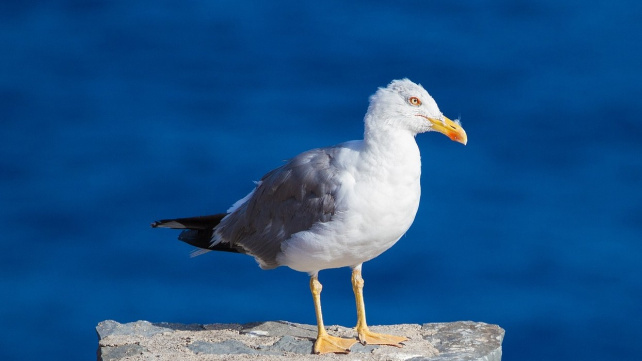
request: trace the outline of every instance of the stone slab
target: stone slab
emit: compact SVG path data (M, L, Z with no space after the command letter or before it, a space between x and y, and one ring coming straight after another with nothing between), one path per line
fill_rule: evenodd
M99 338L98 361L184 360L188 361L243 360L402 360L419 361L423 360L446 361L500 361L502 353L501 345L505 331L498 326L479 322L466 321L447 323L407 324L369 327L374 331L409 337L402 348L386 346L355 344L348 355L331 354L321 355L312 355L313 342L316 336L316 326L282 321L273 321L244 324L200 324L153 323L142 321L121 324L115 321L109 320L98 323L96 330ZM353 329L340 326L329 326L328 333L337 336L351 338L356 336Z

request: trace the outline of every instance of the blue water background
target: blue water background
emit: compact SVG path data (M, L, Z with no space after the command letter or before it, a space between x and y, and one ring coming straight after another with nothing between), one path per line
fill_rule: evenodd
M281 320L315 323L307 275L284 268L262 272L248 256L212 253L190 260L190 247L176 240L177 231L150 229L151 220L222 212L254 186L252 182L300 151L360 138L368 96L394 78L407 77L425 86L449 118L461 118L470 140L465 148L434 132L417 136L423 159L422 202L414 225L395 247L364 266L367 316L370 324L415 323L469 320L498 324L505 328L504 360L632 360L639 357L642 313L642 121L642 2L638 1L384 1L261 2L217 1L3 1L0 5L0 245L0 359L93 360L98 341L93 328L102 320L203 323ZM356 316L348 269L321 271L325 324L354 325Z

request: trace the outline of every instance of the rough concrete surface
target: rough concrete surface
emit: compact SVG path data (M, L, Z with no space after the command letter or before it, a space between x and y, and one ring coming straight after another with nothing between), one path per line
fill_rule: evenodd
M409 337L402 348L383 346L354 344L349 354L312 355L312 348L317 326L278 321L244 324L191 324L155 323L140 321L123 324L110 320L99 323L96 329L99 340L97 355L99 361L140 361L145 360L164 361L185 360L190 361L231 360L402 360L415 361L426 360L451 361L458 360L500 361L502 353L501 345L505 331L497 325L467 321L449 323L407 324L371 327L372 331ZM352 338L356 336L353 329L340 326L332 326L327 328L331 335Z

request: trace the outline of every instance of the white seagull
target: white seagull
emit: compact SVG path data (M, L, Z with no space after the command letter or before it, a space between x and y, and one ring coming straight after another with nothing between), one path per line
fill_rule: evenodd
M152 227L185 229L179 236L180 240L202 249L203 253L211 250L237 252L253 256L263 270L283 266L309 274L319 333L312 350L316 353L347 353L354 343L389 345L400 347L405 337L374 333L367 328L362 289L364 284L361 274L362 264L378 256L395 244L411 225L417 212L420 198L420 153L415 138L416 134L431 131L437 131L462 144L467 144L467 135L458 121L452 121L443 115L434 100L422 86L407 79L393 81L370 97L370 103L364 119L365 127L363 140L348 141L331 147L315 149L302 153L265 175L248 195L238 201L225 213L208 216L162 220L152 223ZM319 270L349 266L352 270L352 283L357 305L356 339L346 339L329 335L324 327L320 302L321 284L318 279Z

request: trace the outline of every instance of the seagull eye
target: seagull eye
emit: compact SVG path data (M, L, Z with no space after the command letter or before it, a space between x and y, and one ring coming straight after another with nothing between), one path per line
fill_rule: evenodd
M410 97L408 100L410 104L416 106L420 106L422 104L418 97Z

